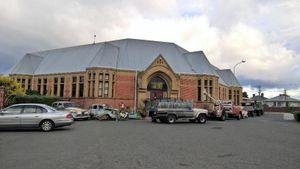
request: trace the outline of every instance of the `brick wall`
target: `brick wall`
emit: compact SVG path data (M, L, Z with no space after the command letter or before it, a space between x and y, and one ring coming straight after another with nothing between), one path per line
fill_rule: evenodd
M2 87L0 87L0 109L3 109L4 107L4 88Z
M186 77L181 77L180 80L180 99L187 100L195 100L193 101L197 100L197 83L196 79L192 78L194 77L190 77L184 76Z
M118 74L116 77L116 79L115 96L120 99L126 99L124 100L130 99L134 99L134 87L135 78L134 74Z

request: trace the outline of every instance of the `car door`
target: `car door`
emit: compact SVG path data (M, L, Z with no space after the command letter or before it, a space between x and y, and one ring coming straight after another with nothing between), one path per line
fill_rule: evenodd
M21 118L21 123L22 127L38 127L40 122L43 118L43 113L47 110L43 108L43 107L35 105L25 105L23 109L23 110Z
M17 106L13 106L5 109L0 112L0 127L9 128L16 128L21 127L21 122L20 118L23 107L24 106L18 105Z

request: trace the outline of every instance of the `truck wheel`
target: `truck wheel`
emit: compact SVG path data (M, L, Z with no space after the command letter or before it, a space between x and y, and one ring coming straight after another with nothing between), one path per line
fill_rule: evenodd
M173 114L167 116L167 122L171 124L175 123L176 122L176 118L175 115L171 115Z
M206 115L204 114L200 114L197 119L199 123L203 124L206 123Z

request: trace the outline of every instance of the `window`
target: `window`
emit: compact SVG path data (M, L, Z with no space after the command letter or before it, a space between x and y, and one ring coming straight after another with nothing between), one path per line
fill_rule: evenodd
M105 80L109 80L109 74L107 72L105 75Z
M102 95L103 89L103 82L101 81L99 81L98 92L98 96L101 97L102 97L103 93Z
M31 89L31 79L28 79L28 83L27 90Z
M95 97L95 93L94 95L95 91L95 81L92 81L92 95L90 96Z
M45 108L38 106L36 108L36 113L44 113L48 112Z
M40 93L41 93L41 79L38 79L37 91Z
M23 114L29 114L36 113L36 106L32 105L25 105L23 110Z
M13 106L15 107L10 107L6 109L2 110L2 113L7 114L20 114L22 110L22 107L24 106Z
M53 92L54 90L54 95L57 96L58 92L58 78L54 78L54 88Z
M201 89L201 80L198 80L198 101L201 101L202 98L201 97L202 92Z
M96 73L93 73L93 79L95 79L96 75Z
M91 90L90 92L91 87L91 83L92 82L88 81L88 90L89 88L88 93L88 97L92 96L91 95Z
M27 79L22 79L22 83L21 84L22 88L25 88L25 80Z
M72 97L76 97L77 83L77 77L72 77Z
M109 82L105 82L104 87L104 96L107 97L108 97L109 93Z
M84 89L84 76L80 76L79 81L79 97L83 97Z
M60 80L60 97L63 97L64 95L64 77L61 77Z
M47 95L47 79L44 79L43 82L43 95Z
M99 75L99 80L101 80L102 82L103 78L103 74L101 72Z
M232 92L233 91L229 90L229 100L233 99L232 98Z

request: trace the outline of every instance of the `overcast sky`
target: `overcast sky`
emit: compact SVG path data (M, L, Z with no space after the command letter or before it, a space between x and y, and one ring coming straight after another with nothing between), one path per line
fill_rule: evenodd
M94 32L97 36L97 42L126 38L132 38L153 40L173 42L190 51L203 50L212 64L222 68L228 68L233 69L234 65L242 60L247 62L236 67L236 73L240 82L249 95L258 91L256 88L259 84L267 97L275 96L287 89L288 93L292 96L300 99L300 4L299 0L202 0L89 0L1 0L0 11L0 73L4 73L27 53L42 50L92 43Z

